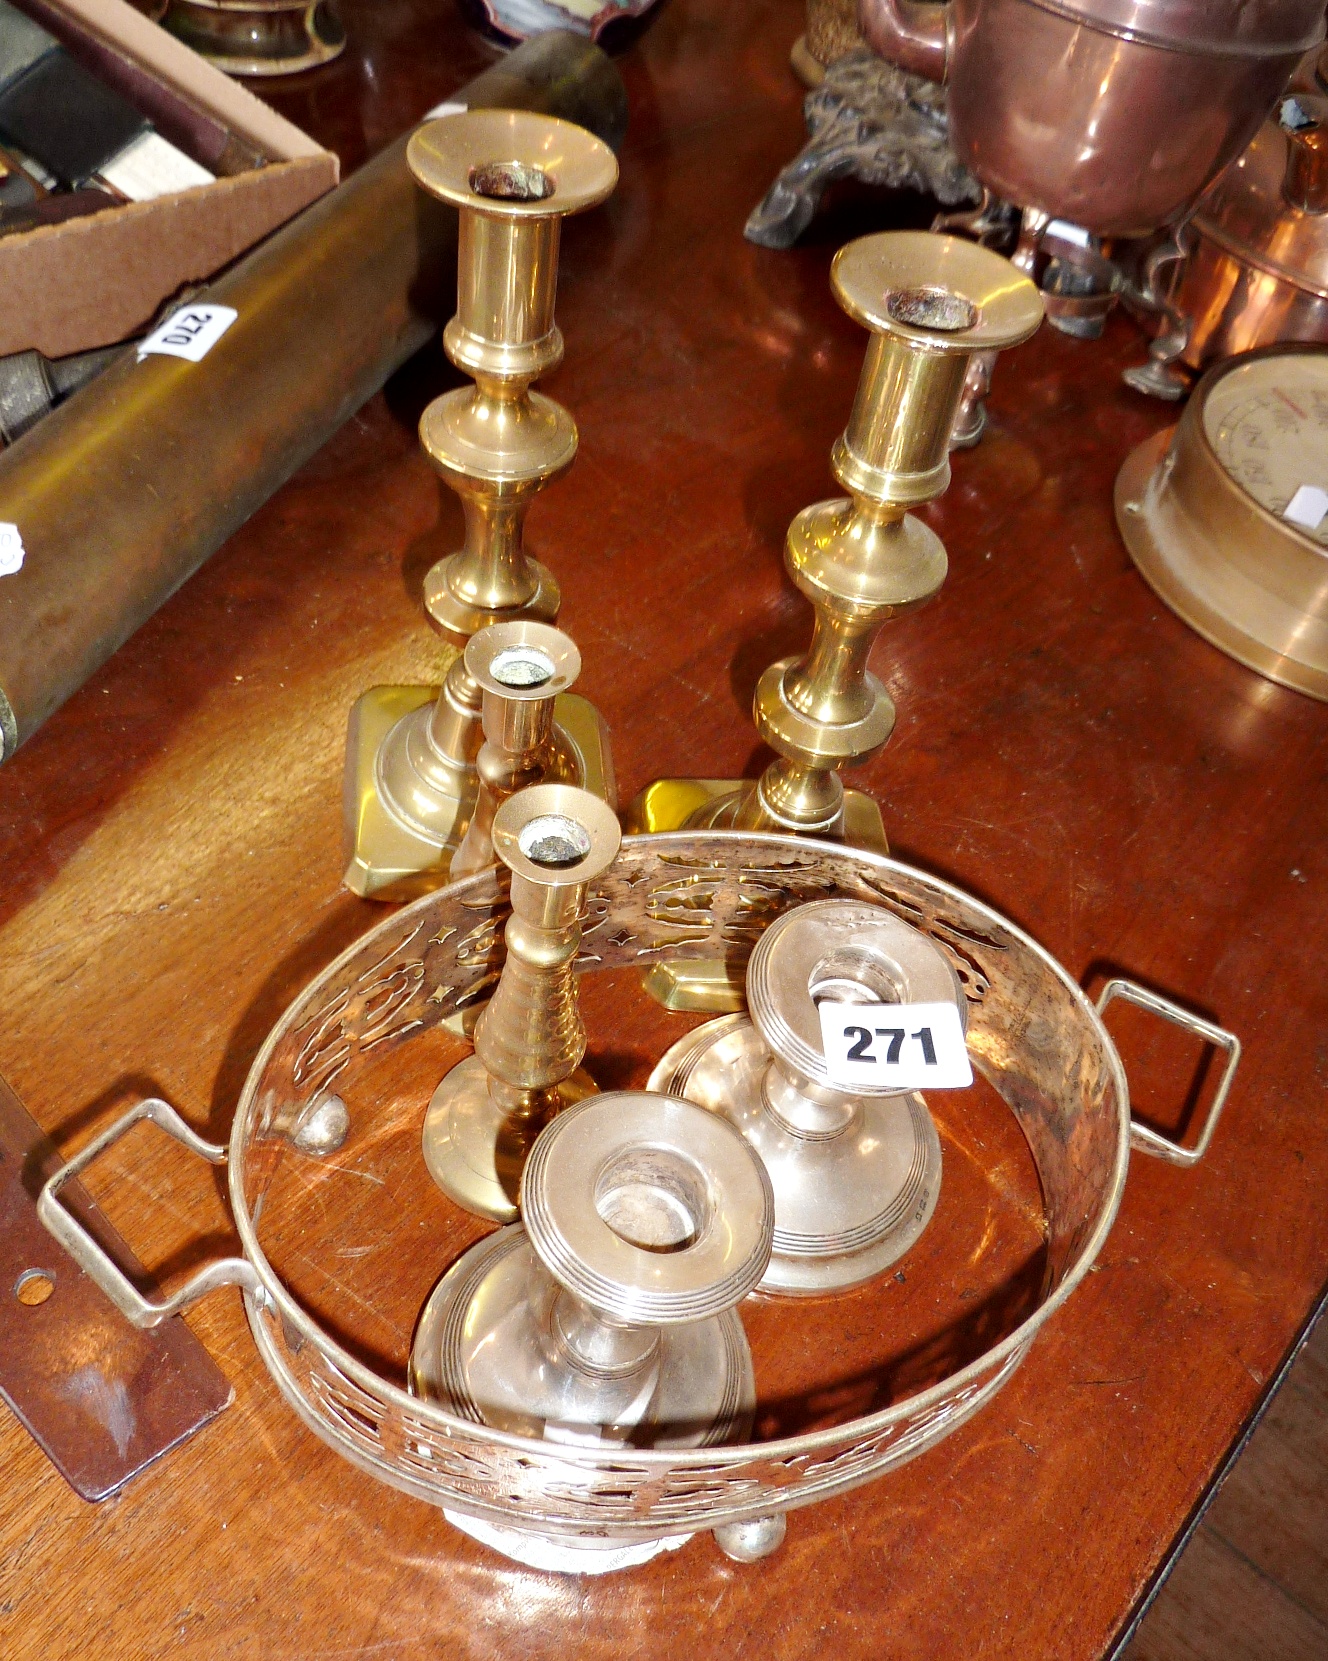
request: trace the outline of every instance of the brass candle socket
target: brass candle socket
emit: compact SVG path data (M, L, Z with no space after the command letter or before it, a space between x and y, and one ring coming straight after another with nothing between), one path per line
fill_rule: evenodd
M608 869L618 854L620 831L614 811L598 797L570 785L547 783L519 791L496 809L491 832L493 851L511 872L511 915L504 930L507 954L496 990L474 1027L474 1055L453 1066L435 1090L425 1117L423 1155L433 1179L458 1205L477 1215L504 1222L515 1219L521 1173L532 1142L553 1115L597 1088L579 1066L586 1047L573 970L581 942L581 917L588 886Z
M499 1231L468 1250L434 1287L417 1325L410 1361L411 1391L458 1414L513 1434L577 1443L684 1449L742 1440L750 1428L756 1397L751 1355L736 1306L758 1282L769 1258L774 1212L769 1179L753 1149L721 1118L680 1099L625 1091L584 1101L546 1126L532 1149L521 1180L522 1224ZM593 1572L643 1560L688 1538L686 1534L639 1542L545 1536L449 1514L450 1520L512 1556L541 1567ZM768 1518L756 1543L759 1551L773 1550L782 1536L781 1518ZM752 1543L720 1539L726 1550Z
M575 732L599 721L594 707L579 699L571 732L557 718L573 700L564 697L581 669L580 653L569 637L548 624L527 620L491 625L469 641L463 654L466 671L481 691L483 742L476 763L478 786L475 805L465 834L451 861L451 879L456 880L495 863L491 829L498 807L515 793L543 781L579 785L608 800L614 795L612 775L604 771L609 755L607 736L587 754L578 744Z
M617 183L617 161L605 143L572 123L524 111L478 110L428 123L412 136L406 153L415 180L430 194L459 210L457 310L444 332L444 350L474 383L444 394L427 407L420 421L420 441L433 467L461 499L465 517L465 545L436 563L424 580L425 609L438 631L465 641L493 622L556 619L561 595L553 575L523 550L523 520L537 493L571 467L579 437L571 415L550 398L531 390L533 381L562 362L563 338L554 318L561 219L601 203ZM450 855L465 833L478 790L475 763L481 740L482 691L456 655L441 688L374 687L355 705L348 738L345 811L348 854L347 887L367 897L401 899L447 880Z
M833 1082L824 1057L818 1011L820 1002L863 1003L954 1002L963 1017L966 1006L958 979L942 951L924 934L881 908L851 900L831 900L803 905L779 917L763 934L750 960L746 980L749 1015L731 1014L696 1028L668 1050L650 1077L648 1088L684 1097L728 1118L760 1155L773 1184L775 1214L773 1256L759 1287L766 1292L815 1295L858 1285L891 1266L913 1245L931 1218L940 1190L940 1141L922 1095L858 1085L848 1089Z
M760 679L753 703L757 731L777 754L758 781L660 780L648 786L627 811L628 830L728 827L830 837L884 852L887 843L879 809L869 797L843 788L839 771L874 755L888 740L896 718L893 703L866 663L880 625L922 605L941 589L948 566L941 538L907 510L939 497L950 484L949 441L971 360L1016 345L1036 331L1044 311L1036 287L1004 258L958 237L895 231L862 238L842 248L832 265L832 289L843 310L872 332L849 424L832 449L832 470L851 496L818 503L800 512L788 531L785 558L792 580L815 608L813 638L807 655L774 663ZM650 970L647 985L669 1007L714 1011L741 1008L743 989L723 964L661 964Z

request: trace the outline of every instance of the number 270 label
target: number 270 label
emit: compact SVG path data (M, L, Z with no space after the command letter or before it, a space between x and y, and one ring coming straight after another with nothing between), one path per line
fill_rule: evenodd
M971 1084L973 1079L958 1009L951 1003L879 1004L852 1004L823 1002L819 1008L826 1067L833 1082L842 1086L868 1085L906 1090L921 1088L959 1088Z

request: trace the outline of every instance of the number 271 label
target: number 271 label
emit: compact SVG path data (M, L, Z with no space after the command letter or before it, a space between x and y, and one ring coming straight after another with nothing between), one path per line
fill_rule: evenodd
M832 1082L841 1086L893 1087L902 1091L923 1088L959 1088L972 1084L973 1077L958 1009L951 1003L857 1004L822 1002L819 1008L826 1065Z

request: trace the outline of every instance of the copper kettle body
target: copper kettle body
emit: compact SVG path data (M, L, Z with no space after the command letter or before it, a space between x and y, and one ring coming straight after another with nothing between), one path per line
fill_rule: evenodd
M888 60L947 85L951 141L960 159L992 193L1022 207L1039 209L1101 235L1139 237L1174 221L1253 137L1304 54L1324 37L1324 0L952 0L946 5L911 0L859 0L859 25L870 45Z

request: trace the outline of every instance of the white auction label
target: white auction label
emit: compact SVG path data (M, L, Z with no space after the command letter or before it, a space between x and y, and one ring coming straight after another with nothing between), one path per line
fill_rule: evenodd
M1328 493L1316 486L1301 485L1296 491L1283 514L1285 519L1309 531L1317 531L1328 511Z
M877 1089L961 1088L972 1083L973 1077L958 1008L947 1002L900 1004L854 1004L825 1001L819 1005L825 1061L831 1082L847 1088L869 1085Z
M25 551L17 525L10 523L0 523L0 577L15 574L23 567Z
M136 352L139 361L152 354L169 355L196 363L202 359L236 320L238 313L233 307L204 303L183 307L140 343Z

